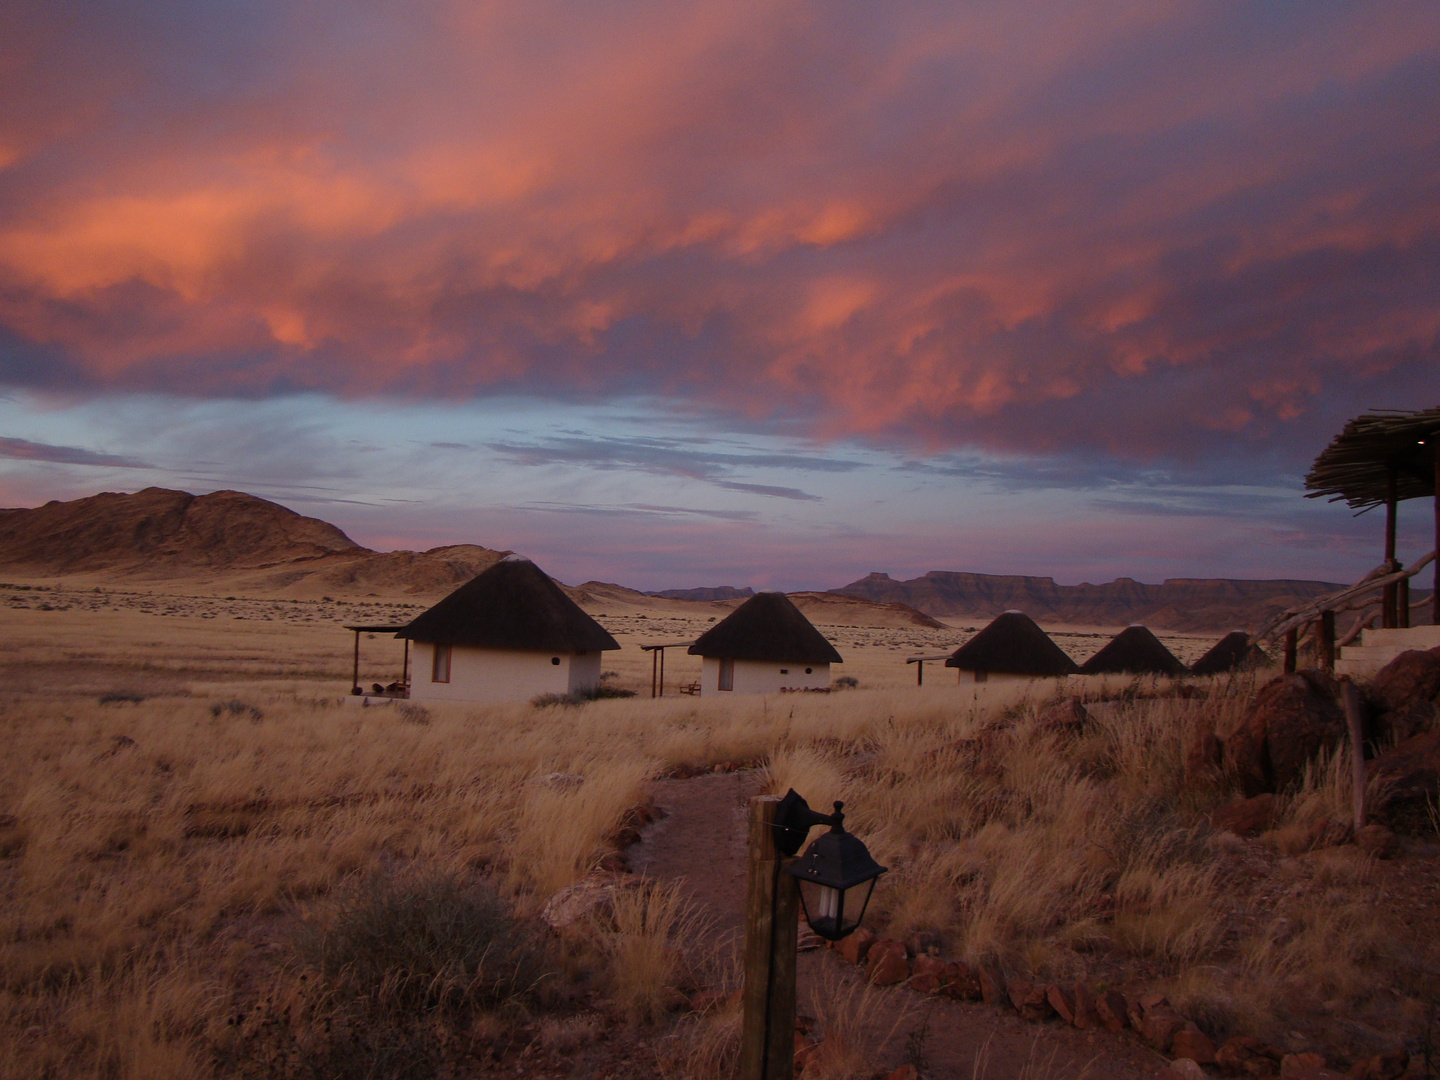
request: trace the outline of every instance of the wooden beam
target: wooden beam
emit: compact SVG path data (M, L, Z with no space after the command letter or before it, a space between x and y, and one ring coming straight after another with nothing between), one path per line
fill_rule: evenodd
M783 870L790 863L775 846L773 823L780 800L777 796L760 796L749 799L749 822L746 917L743 953L742 1028L738 1075L741 1080L791 1080L793 1072L798 914L798 888Z
M1317 663L1324 670L1333 672L1335 664L1336 628L1335 612L1328 609L1323 611L1317 625Z
M1359 691L1347 676L1342 678L1342 691L1352 758L1352 800L1353 826L1356 833L1364 826L1366 817L1365 800L1365 786L1366 774L1363 751L1363 717Z
M1384 561L1388 571L1396 570L1397 494L1397 471L1392 465L1387 471L1386 500L1385 549ZM1383 596L1383 627L1388 629L1398 627L1398 591L1394 583L1385 585Z

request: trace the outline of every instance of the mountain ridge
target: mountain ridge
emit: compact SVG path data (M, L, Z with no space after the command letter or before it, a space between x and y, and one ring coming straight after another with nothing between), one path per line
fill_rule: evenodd
M291 596L402 594L420 599L439 598L510 552L470 544L448 545L423 551L375 551L358 544L336 526L253 495L229 490L198 495L162 488L148 488L132 494L109 492L33 508L0 509L0 567L37 575L157 582L185 581L227 591L268 592ZM838 622L872 618L896 625L929 625L940 619L986 619L1015 607L1041 622L1100 626L1140 622L1175 631L1207 631L1256 626L1278 611L1340 587L1333 583L1293 580L1171 578L1156 586L1125 577L1103 584L1058 585L1052 577L932 571L915 579L897 580L880 571L835 589L791 592L806 612ZM566 590L591 606L702 605L728 611L753 591L729 586L644 592L602 582L587 582ZM857 601L880 606L872 611L846 607Z
M878 602L900 602L936 618L992 618L1005 610L1021 609L1038 621L1090 625L1125 625L1138 622L1175 631L1208 631L1258 626L1273 615L1303 601L1335 592L1342 584L1294 579L1171 578L1156 586L1125 577L1101 584L1058 585L1051 576L992 575L955 571L931 571L917 578L899 581L879 571L832 591Z

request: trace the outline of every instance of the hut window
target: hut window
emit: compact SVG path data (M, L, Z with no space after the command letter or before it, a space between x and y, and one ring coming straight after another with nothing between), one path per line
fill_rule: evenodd
M721 691L733 691L734 673L734 660L730 658L721 658L719 664L719 669L717 689Z
M437 643L434 647L432 666L432 682L439 683L448 683L450 679L452 646L448 644L441 644Z
M981 669L977 669L974 673L974 680L977 684L986 682L988 677L988 671Z
M780 669L780 674L785 675L789 675L789 669Z
M805 670L805 674L809 675L813 673L813 669L808 666Z
M551 664L554 666L560 666L560 658L557 656L551 658Z

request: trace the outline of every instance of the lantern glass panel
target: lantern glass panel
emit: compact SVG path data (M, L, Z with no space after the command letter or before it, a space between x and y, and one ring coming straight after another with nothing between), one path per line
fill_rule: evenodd
M798 882L807 921L816 934L831 940L839 940L852 932L859 926L875 884L875 879L870 879L851 888L842 890L800 878Z

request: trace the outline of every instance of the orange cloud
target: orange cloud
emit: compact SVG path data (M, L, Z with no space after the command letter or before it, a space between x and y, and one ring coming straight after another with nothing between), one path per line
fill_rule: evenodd
M1037 3L833 9L806 2L585 7L541 2L331 5L257 5L246 18L176 5L69 16L28 4L0 50L0 89L14 105L0 121L0 329L21 349L58 350L73 388L140 387L189 394L324 391L463 396L499 387L620 394L638 385L752 416L797 416L826 432L1018 446L1071 442L1143 454L1213 433L1296 421L1334 386L1380 385L1437 358L1440 150L1420 101L1433 99L1440 16L1420 11L1221 10L1193 5L1116 4L1103 20ZM1145 387L1166 416L1184 418L1199 386L1217 398L1202 416L1151 427L1114 403Z

